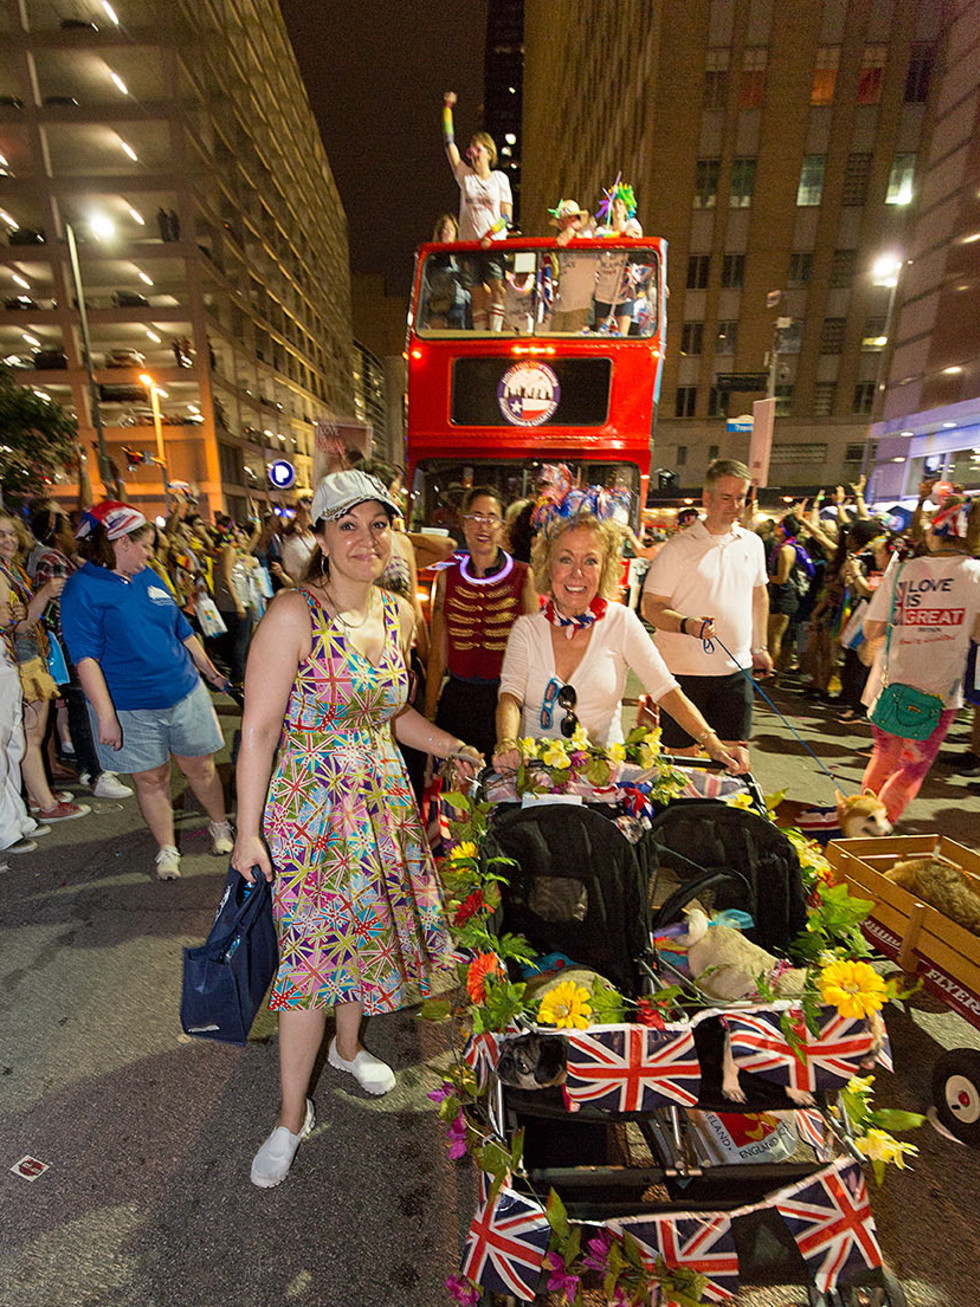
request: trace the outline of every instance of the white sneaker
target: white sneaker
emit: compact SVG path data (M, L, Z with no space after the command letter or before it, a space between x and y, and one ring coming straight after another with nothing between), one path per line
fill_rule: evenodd
M376 1096L384 1095L395 1087L396 1079L394 1072L387 1064L376 1058L364 1049L359 1050L354 1059L349 1061L341 1057L336 1048L336 1038L330 1041L328 1053L328 1061L331 1066L351 1074L366 1092Z
M107 799L119 799L130 797L133 793L132 789L120 781L116 773L109 771L104 771L99 776L92 787L92 792L95 797Z
M251 1182L258 1187L267 1188L275 1187L286 1178L299 1145L311 1132L315 1123L315 1114L312 1101L307 1098L305 1120L299 1132L293 1135L285 1126L277 1126L263 1144L254 1157L251 1169Z
M180 877L180 853L175 846L170 845L162 847L156 856L155 861L157 878L161 880L172 880Z
M219 822L210 822L208 828L212 843L212 854L217 855L225 855L230 854L234 847L234 838L230 822L226 820Z

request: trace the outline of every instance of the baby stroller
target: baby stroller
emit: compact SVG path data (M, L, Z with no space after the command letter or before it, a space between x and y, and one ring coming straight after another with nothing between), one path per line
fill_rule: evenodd
M492 1072L489 1090L491 1129L506 1142L523 1130L523 1174L510 1178L511 1192L533 1212L553 1190L584 1236L629 1232L650 1255L696 1266L706 1275L710 1300L731 1300L740 1285L806 1284L810 1307L905 1307L905 1294L878 1254L858 1153L847 1149L846 1128L828 1131L826 1110L837 1087L859 1072L859 1060L835 1077L816 1075L815 1105L804 1108L766 1069L738 1071L745 1102L733 1102L722 1093L722 1069L729 1026L764 1025L771 1014L744 1003L728 1012L710 999L688 1019L658 1028L635 1023L561 1032L567 1051L564 1083L545 1088L519 1088ZM490 828L488 853L510 859L496 929L524 934L539 954L561 953L610 980L625 997L637 999L675 980L650 942L695 900L711 912L737 906L754 917L750 935L764 948L783 953L807 919L799 862L787 839L760 815L709 801L678 801L667 806L635 845L597 806L545 805L500 812ZM547 1302L546 1277L522 1299ZM487 1303L514 1303L522 1297L490 1291Z

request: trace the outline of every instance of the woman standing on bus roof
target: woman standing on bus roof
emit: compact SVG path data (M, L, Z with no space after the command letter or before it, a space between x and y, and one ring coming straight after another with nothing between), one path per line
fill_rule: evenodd
M457 100L456 92L445 92L443 104L443 131L446 153L460 190L459 237L460 241L480 241L487 253L468 256L461 260L463 285L470 290L474 330L501 332L503 320L505 263L502 251L490 253L493 243L506 240L507 228L514 212L510 184L505 172L495 170L497 151L493 139L485 132L476 133L470 140L467 152L468 163L463 160L455 143L453 119L453 107Z
M595 289L595 320L597 329L614 321L621 335L625 336L629 334L634 308L634 288L628 274L626 255L617 252L600 257ZM644 232L636 216L636 202L632 186L622 184L618 179L613 187L604 191L604 199L597 212L599 218L605 218L605 223L596 230L597 237L624 237L641 238Z

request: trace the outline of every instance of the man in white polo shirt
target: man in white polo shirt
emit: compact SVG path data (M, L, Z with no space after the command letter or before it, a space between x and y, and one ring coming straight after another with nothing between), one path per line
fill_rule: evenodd
M770 673L773 665L766 648L768 612L767 574L763 544L759 536L738 524L746 504L751 475L744 464L731 460L716 460L708 467L703 490L705 517L670 539L653 559L644 583L642 614L655 629L655 641L669 669L726 746L747 745L751 727L752 684L738 667ZM697 743L669 717L663 717L662 745L674 753L698 753ZM714 651L709 653L704 645L714 639Z

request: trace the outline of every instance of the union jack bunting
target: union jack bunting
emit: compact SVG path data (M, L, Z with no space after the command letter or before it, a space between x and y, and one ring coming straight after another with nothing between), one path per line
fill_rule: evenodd
M471 1225L460 1271L492 1292L513 1295L523 1301L533 1301L550 1235L550 1228L544 1209L505 1187L492 1202L482 1204Z
M463 1059L474 1072L479 1089L483 1089L491 1072L495 1069L499 1056L498 1036L492 1032L482 1032L470 1037L463 1051Z
M794 1116L796 1127L800 1138L814 1149L821 1161L829 1161L832 1135L825 1118L820 1111L813 1108L804 1108L795 1110Z
M647 1111L670 1102L690 1107L696 1104L700 1088L700 1069L691 1026L668 1026L664 1031L634 1024L568 1033L566 1093L575 1105L588 1103L610 1111Z
M724 1214L702 1216L690 1213L681 1213L622 1219L608 1223L619 1231L628 1230L640 1244L645 1263L652 1269L659 1254L670 1268L686 1267L705 1276L707 1280L704 1293L712 1301L731 1302L739 1288L738 1259L730 1217Z
M774 1204L786 1223L811 1271L818 1290L825 1294L834 1290L841 1278L845 1284L853 1280L862 1269L880 1267L881 1256L863 1174L857 1163L842 1159L814 1176L775 1194Z
M798 1090L833 1089L842 1086L859 1071L861 1062L868 1057L873 1047L874 1037L866 1020L843 1017L833 1007L822 1008L821 1023L818 1036L812 1036L801 1020L797 1028L803 1062L787 1041L780 1024L780 1013L771 1009L726 1014L724 1020L729 1033L733 1058L740 1070L755 1072L772 1081Z

